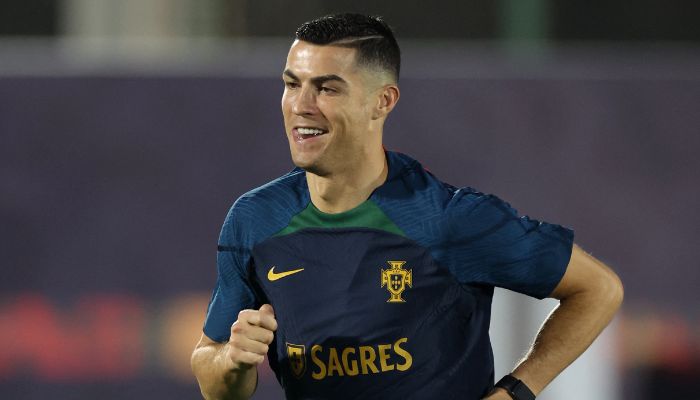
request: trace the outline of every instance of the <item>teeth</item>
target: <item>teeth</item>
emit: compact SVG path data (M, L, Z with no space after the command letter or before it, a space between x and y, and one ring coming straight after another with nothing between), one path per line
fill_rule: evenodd
M312 128L297 128L297 130L300 134L307 135L318 135L324 133L324 131L320 129Z

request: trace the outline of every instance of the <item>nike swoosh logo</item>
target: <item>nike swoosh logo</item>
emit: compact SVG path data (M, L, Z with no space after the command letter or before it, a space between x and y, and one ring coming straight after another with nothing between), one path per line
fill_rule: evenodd
M293 274L300 272L304 270L304 268L297 269L278 273L274 273L274 265L268 272L267 277L269 281L275 281Z

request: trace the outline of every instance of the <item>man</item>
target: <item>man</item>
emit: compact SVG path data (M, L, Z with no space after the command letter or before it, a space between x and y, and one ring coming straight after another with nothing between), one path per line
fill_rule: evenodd
M573 244L573 232L563 227L519 217L507 203L469 188L459 189L438 180L408 156L384 150L382 142L383 123L398 101L399 48L389 27L379 18L347 14L325 17L301 25L289 52L283 76L285 87L282 102L285 129L296 170L240 197L230 210L222 229L218 250L218 281L208 309L204 332L192 356L192 366L204 396L209 399L248 399L257 387L257 367L266 355L289 399L531 399L588 347L610 320L622 301L622 286L615 273ZM495 285L540 298L553 297L562 301L541 329L526 358L494 388L493 362L488 334L491 301Z

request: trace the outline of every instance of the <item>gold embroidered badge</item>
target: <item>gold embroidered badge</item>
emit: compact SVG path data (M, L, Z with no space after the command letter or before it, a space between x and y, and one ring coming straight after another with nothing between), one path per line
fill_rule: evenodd
M387 286L387 290L390 292L390 297L386 302L406 302L401 296L407 286L412 287L412 270L406 270L401 267L407 262L405 261L387 261L391 268L385 270L381 269L381 287Z
M305 372L306 368L305 346L296 344L286 343L286 346L290 368L293 374L297 378L301 378Z

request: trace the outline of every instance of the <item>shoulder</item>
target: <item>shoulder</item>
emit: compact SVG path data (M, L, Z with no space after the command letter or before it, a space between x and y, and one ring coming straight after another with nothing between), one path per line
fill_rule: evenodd
M456 187L439 179L417 161L403 153L387 152L390 164L390 174L385 185L377 195L375 200L387 215L409 235L419 241L424 241L434 244L443 239L447 240L457 231L463 234L472 230L482 230L484 226L493 226L507 218L512 218L516 213L508 203L493 195L483 193L471 187Z
M408 193L428 201L423 204L430 204L437 210L448 212L461 211L459 212L472 211L479 207L505 211L511 209L510 205L493 194L486 194L470 186L458 187L441 180L416 160L404 154L394 152L389 154L397 167L395 173L391 177L392 181L401 182L393 188L401 187L407 195Z
M285 206L294 206L302 197L306 197L306 187L305 172L298 168L295 169L284 175L259 187L249 191L238 198L231 207L231 212L240 217L247 216L255 216Z
M238 198L229 209L222 230L222 239L232 235L237 243L243 241L252 244L272 235L286 226L290 219L307 205L309 201L308 191L306 185L305 172L299 168L295 169L284 175L259 187L249 191Z
M463 187L455 189L446 208L447 213L465 213L470 214L476 212L483 213L483 212L500 214L501 213L517 213L517 211L511 207L511 205L497 196L496 195L483 193L471 187Z
M396 152L386 152L390 165L389 176L381 194L388 201L396 201L400 202L413 201L424 207L439 209L444 208L452 197L457 189L453 186L440 180L419 162L407 155Z
M445 233L445 210L458 189L451 185L440 180L422 166L419 162L404 154L393 152L387 152L389 164L389 175L385 184L376 191L372 199L389 218L410 238L422 245L429 247L440 242Z

